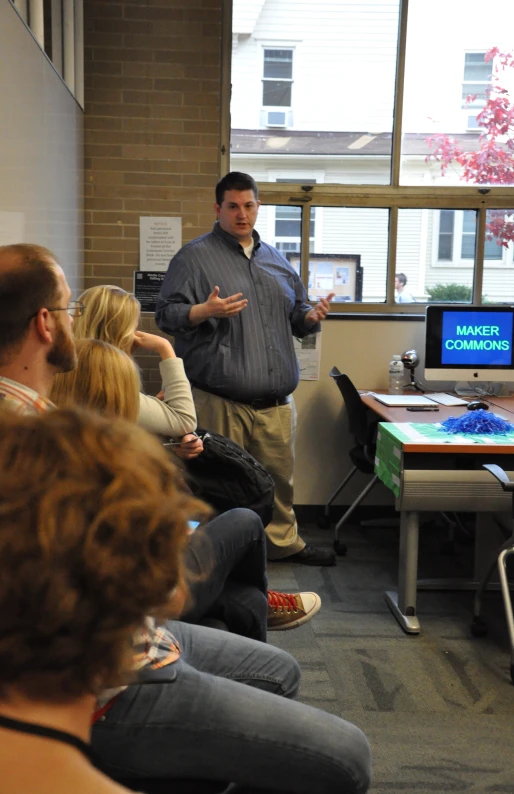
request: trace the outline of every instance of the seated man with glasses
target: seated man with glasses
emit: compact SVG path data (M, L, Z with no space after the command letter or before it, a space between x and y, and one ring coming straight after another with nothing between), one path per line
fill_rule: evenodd
M70 300L71 292L64 273L51 252L42 246L26 244L0 246L0 291L1 301L0 324L0 398L18 413L29 413L47 410L51 405L47 398L55 374L70 371L76 366L76 356L72 328L73 316L80 314L83 309L82 305Z

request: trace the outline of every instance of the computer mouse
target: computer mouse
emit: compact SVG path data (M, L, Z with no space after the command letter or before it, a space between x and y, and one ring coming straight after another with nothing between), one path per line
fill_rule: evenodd
M489 405L486 403L479 400L474 400L467 403L467 410L479 410L477 409L489 410Z

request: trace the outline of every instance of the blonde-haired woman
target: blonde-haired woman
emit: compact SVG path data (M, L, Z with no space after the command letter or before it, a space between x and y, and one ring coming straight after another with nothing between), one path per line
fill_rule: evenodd
M209 522L205 534L196 534L188 550L187 569L197 578L191 588L193 599L183 616L185 622L197 623L210 619L220 619L235 633L265 641L267 629L276 630L292 629L308 621L319 611L321 600L316 593L285 594L267 590L264 529L261 521L253 511L245 509L232 509ZM136 421L139 396L139 380L135 363L127 354L108 343L93 338L76 341L77 365L73 371L55 375L49 398L59 408L78 406Z
M77 364L74 370L56 375L53 380L50 396L51 401L59 407L65 407L78 405L90 408L99 412L122 417L135 423L138 419L140 395L139 391L140 385L138 372L131 357L121 350L110 344L97 339L76 340Z
M170 342L163 337L137 330L140 319L140 303L133 295L114 285L94 286L82 293L79 300L85 307L81 316L74 319L73 332L77 340L92 338L107 342L131 356L136 348L157 353L161 359L159 367L162 380L163 400L141 393L139 400L138 424L150 432L169 438L182 439L184 446L175 449L181 457L194 457L202 451L202 442L193 435L196 428L196 414L190 385L185 374L182 359L177 358Z

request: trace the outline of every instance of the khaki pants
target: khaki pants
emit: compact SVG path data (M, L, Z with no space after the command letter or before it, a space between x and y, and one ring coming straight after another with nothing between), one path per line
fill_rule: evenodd
M301 550L305 544L298 535L296 519L293 508L293 478L296 423L296 410L293 398L285 405L257 411L245 404L231 401L194 388L193 393L199 426L229 437L257 459L266 469L275 482L275 498L272 520L266 529L268 559L279 559L293 554Z

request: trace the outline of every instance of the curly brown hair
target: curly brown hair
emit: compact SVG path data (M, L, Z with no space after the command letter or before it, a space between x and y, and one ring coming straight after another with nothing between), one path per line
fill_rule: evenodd
M48 702L65 702L87 693L96 694L105 687L125 682L132 662L131 637L146 615L164 609L172 613L172 591L185 586L182 555L187 543L187 518L206 516L209 508L184 492L178 472L157 440L133 424L113 417L106 419L81 409L68 409L25 418L0 410L0 650L0 698L13 686L28 697Z

